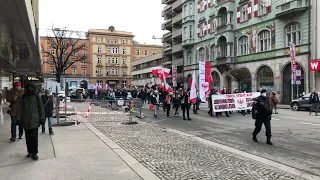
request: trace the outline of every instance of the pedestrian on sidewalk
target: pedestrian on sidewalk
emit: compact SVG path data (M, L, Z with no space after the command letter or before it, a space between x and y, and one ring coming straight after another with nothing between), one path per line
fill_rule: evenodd
M50 136L51 135L53 135L52 125L53 109L54 108L52 94L50 90L46 90L44 95L41 96L41 97L43 103L45 115L45 117L48 121L48 126ZM45 133L45 124L41 124L42 126L42 133Z
M267 144L272 145L274 144L271 141L271 120L272 110L270 106L269 101L267 97L266 91L264 88L261 92L261 95L257 98L255 99L252 111L252 118L255 119L255 128L252 134L253 136L253 138L252 138L254 142L258 142L257 137L258 133L261 131L262 125L263 124L265 125L266 131L267 140Z
M14 88L9 91L7 98L7 102L10 102L8 113L11 117L11 136L10 140L11 142L15 142L16 138L16 133L17 125L19 128L19 139L22 139L23 133L23 126L22 121L18 120L17 117L18 113L18 109L21 103L21 98L23 94L23 91L21 87L21 83L19 82L15 82L14 84Z
M315 111L315 115L318 116L319 105L320 101L318 93L315 89L310 95L309 99L309 103L311 104L310 112L310 116L313 109Z
M19 113L17 117L18 119L23 121L25 132L27 149L28 153L27 157L31 157L34 160L38 160L38 128L39 128L41 124L45 124L45 114L43 104L40 96L36 94L36 88L34 84L30 82L27 86L25 95L21 98L21 105L19 109Z
M277 114L278 114L277 110L278 100L276 96L276 94L273 90L270 94L269 99L272 110L272 114L274 109L274 113Z
M181 105L183 112L183 120L188 120L186 119L191 120L190 117L189 113L190 105L191 104L190 101L189 96L190 98L190 89L186 90L188 91L185 91L182 97L181 101ZM186 118L185 113L187 113L187 119Z

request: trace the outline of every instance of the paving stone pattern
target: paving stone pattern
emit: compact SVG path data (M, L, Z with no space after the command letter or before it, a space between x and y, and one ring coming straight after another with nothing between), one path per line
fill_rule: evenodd
M303 180L305 179L245 157L214 147L175 133L169 132L155 124L147 123L139 121L139 125L125 125L121 124L128 119L126 114L122 112L113 111L97 106L92 106L92 112L109 112L106 114L94 114L90 115L89 121L98 129L120 146L147 168L161 179L166 180L256 180ZM87 103L80 103L76 104L72 104L79 111L85 111L88 107Z

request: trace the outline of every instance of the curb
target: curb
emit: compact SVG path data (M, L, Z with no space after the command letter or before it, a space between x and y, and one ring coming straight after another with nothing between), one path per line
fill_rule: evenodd
M123 149L117 144L101 132L97 129L90 123L82 123L90 130L102 141L118 155L134 172L140 177L144 180L159 180L161 179L154 174L148 169L139 162L127 152Z

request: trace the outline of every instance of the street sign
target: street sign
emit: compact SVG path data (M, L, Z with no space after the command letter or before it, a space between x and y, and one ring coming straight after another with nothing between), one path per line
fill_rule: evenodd
M301 85L301 81L296 81L297 86L298 85Z

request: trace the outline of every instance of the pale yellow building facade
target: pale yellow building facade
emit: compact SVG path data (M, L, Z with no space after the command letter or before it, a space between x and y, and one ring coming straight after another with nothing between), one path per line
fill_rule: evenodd
M140 44L133 44L133 61L144 58L145 57L154 55L159 53L163 51L165 47L157 45Z

